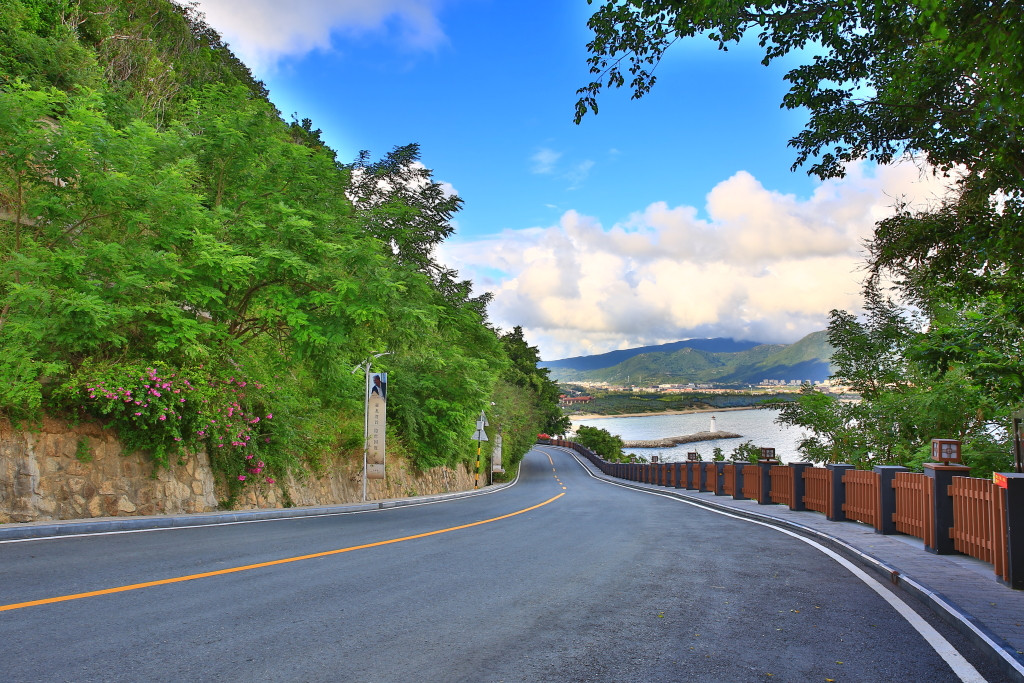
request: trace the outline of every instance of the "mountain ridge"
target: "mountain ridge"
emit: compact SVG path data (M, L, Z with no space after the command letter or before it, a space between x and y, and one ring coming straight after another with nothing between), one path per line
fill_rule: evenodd
M812 333L792 344L770 344L721 338L682 341L654 346L640 347L587 356L581 356L540 363L556 381L594 381L614 384L635 381L639 383L682 383L753 384L764 380L821 382L831 375L830 359L834 350L827 342L827 331Z

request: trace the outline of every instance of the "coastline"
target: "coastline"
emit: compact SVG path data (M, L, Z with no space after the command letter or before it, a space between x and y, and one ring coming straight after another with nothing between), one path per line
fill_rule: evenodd
M740 407L708 408L677 410L609 415L590 414L574 415L569 417L572 422L585 420L623 418L626 417L642 417L649 416L690 414L724 412L747 410L757 410L761 408L754 406L738 406Z

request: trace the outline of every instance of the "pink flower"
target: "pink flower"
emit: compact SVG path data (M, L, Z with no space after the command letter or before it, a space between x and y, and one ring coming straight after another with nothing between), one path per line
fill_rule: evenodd
M140 412L135 412L134 415L136 416L140 416L143 414Z
M275 480L272 478L268 478L270 477L266 478L266 482L271 484L275 483Z
M254 455L250 454L248 454L245 456L247 460L250 460L254 458Z
M162 421L166 419L166 415L160 415L158 419Z
M244 475L238 475L238 480L241 481L245 481L246 479L246 475L242 474Z
M272 414L267 414L266 419L272 419Z

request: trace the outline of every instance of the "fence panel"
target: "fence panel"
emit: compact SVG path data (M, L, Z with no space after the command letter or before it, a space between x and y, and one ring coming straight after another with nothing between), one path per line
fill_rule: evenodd
M950 534L954 543L954 548L958 551L989 563L995 564L995 531L994 527L995 501L999 488L991 481L983 479L964 477L953 477L949 490L953 499L954 521Z
M845 473L842 478L845 488L845 501L842 508L847 519L859 521L873 526L877 529L881 529L880 510L880 475L874 471L852 470Z
M775 465L770 468L771 485L770 486L770 495L772 502L783 505L792 506L793 502L794 489L793 468L783 465Z
M713 492L717 490L717 470L714 462L703 463L703 465L705 472L705 486L699 490Z
M761 497L762 482L761 469L758 465L752 464L745 464L742 469L743 477L743 481L742 494L744 498L759 501Z
M733 496L735 492L736 469L736 465L729 463L724 466L724 481L723 490L725 495L729 496Z
M808 467L803 473L805 488L804 503L807 509L828 514L831 506L831 479L829 470L825 468L812 468Z
M896 495L894 519L897 531L920 538L924 541L927 547L934 547L934 533L931 517L927 512L931 509L932 487L931 481L925 474L908 472L897 472L894 477L893 485Z

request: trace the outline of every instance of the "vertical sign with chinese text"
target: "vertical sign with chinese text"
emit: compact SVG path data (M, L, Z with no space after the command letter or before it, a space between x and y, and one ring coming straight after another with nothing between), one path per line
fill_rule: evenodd
M500 430L495 437L491 455L492 462L491 473L505 473L502 464L502 435Z
M367 447L367 454L366 475L368 479L385 479L385 441L386 419L387 373L369 373L367 377L367 432L365 436Z

